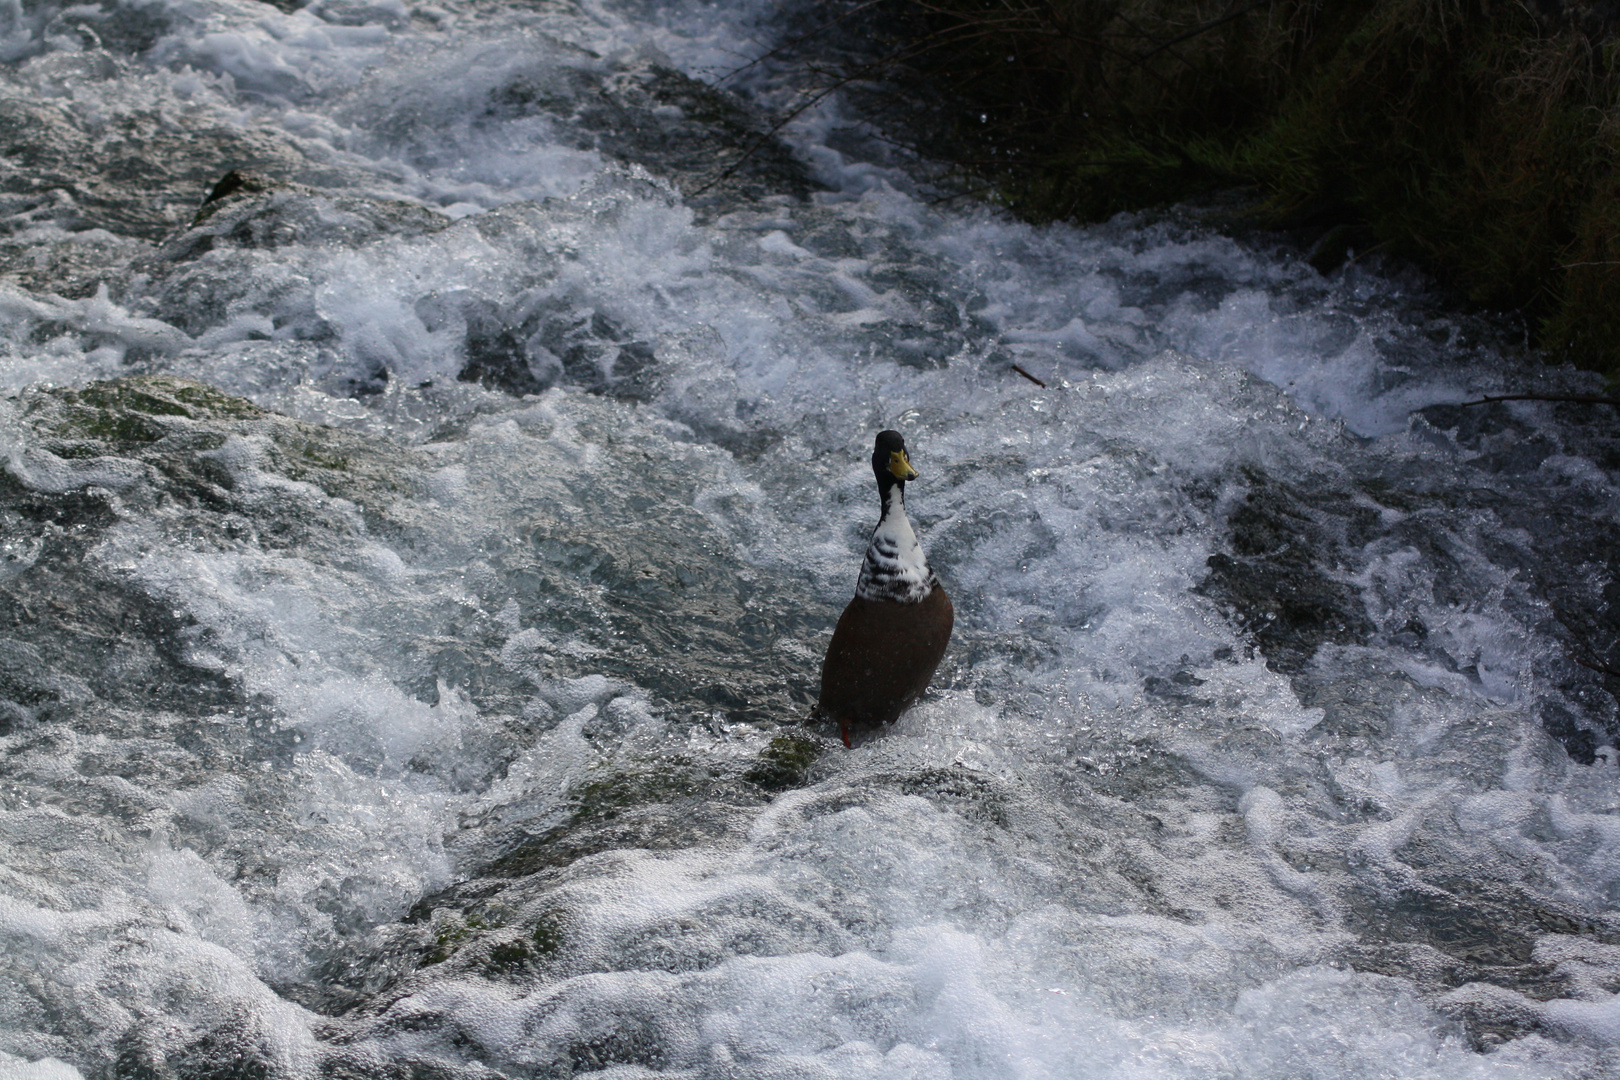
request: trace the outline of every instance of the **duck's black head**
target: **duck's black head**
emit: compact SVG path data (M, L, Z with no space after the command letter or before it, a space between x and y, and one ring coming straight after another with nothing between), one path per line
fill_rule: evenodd
M899 484L903 487L905 481L916 478L919 474L910 464L903 436L895 430L885 430L877 434L872 459L872 466L881 492L887 492L892 485Z

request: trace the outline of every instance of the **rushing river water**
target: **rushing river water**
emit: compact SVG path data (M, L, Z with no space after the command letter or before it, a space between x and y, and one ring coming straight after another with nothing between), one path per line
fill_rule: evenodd
M1578 374L1523 364L1491 325L1445 314L1417 281L1354 263L1326 279L1281 245L1221 238L1184 214L1038 229L931 195L923 173L836 93L772 130L805 93L804 66L769 50L810 16L761 4L320 0L293 11L245 0L8 0L0 18L0 1076L8 1080L476 1080L504 1077L1251 1078L1620 1077L1620 542L1620 442L1612 409L1535 401L1460 407L1480 392L1592 390ZM849 752L809 717L821 657L878 510L867 458L879 428L902 429L921 475L907 494L922 541L957 605L957 632L934 691L885 736Z

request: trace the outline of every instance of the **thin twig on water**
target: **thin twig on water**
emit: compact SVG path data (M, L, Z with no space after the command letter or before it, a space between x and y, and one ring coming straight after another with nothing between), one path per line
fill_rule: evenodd
M1047 388L1047 384L1042 380L1035 376L1018 364L1011 364L1013 370L1026 379L1034 383L1042 388Z
M1526 400L1596 404L1608 405L1620 408L1620 398L1601 395L1583 394L1522 393L1503 395L1488 395L1477 400L1460 403L1459 407L1467 407L1502 401Z

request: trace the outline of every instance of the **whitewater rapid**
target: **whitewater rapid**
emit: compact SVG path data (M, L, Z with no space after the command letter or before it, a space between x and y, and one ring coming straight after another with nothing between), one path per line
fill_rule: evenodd
M1524 356L1507 321L1451 312L1415 273L1360 259L1324 278L1281 238L1220 236L1195 209L1123 217L1091 228L1029 226L950 198L842 94L820 97L811 66L776 47L817 12L764 5L323 0L295 9L237 0L13 4L0 26L0 1076L21 1080L374 1077L1595 1077L1620 1075L1617 439L1605 407L1533 400L1464 406L1482 393L1592 391L1590 377ZM917 470L907 509L957 608L957 635L930 695L884 736L850 753L809 717L821 657L878 512L867 457L879 428L903 430Z

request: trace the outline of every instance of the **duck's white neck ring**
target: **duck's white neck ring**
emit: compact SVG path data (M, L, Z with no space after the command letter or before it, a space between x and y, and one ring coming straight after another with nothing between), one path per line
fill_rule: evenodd
M879 527L890 518L891 512L897 512L901 517L905 517L904 490L904 481L892 481L880 488L881 510Z
M880 484L882 514L869 542L855 594L867 600L915 603L926 598L937 582L917 539L905 511L902 481Z

